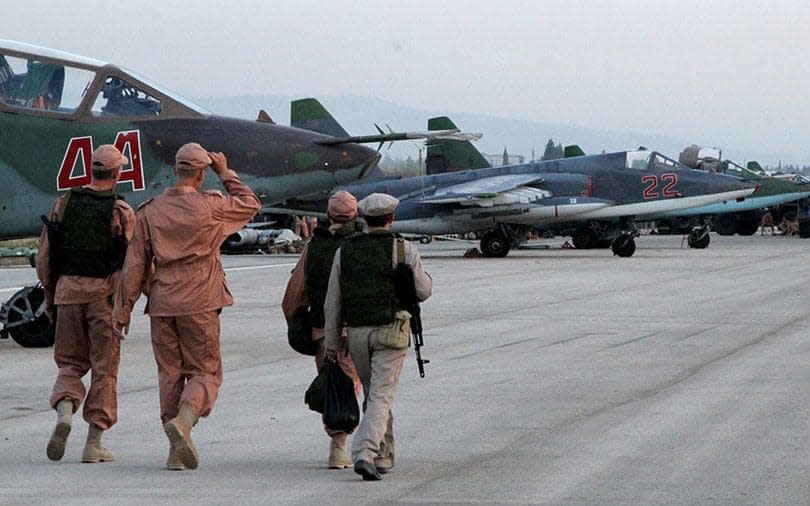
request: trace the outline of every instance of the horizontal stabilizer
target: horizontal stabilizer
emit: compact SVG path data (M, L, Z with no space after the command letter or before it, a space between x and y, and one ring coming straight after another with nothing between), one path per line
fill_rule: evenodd
M542 181L543 177L536 174L517 174L513 175L501 175L483 178L442 188L432 195L422 199L423 203L437 204L456 203L484 199L494 199L501 193L532 183Z

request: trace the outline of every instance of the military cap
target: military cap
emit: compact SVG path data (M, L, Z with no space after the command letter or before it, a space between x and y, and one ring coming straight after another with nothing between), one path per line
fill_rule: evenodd
M207 152L199 143L187 143L180 147L176 154L176 164L190 168L204 169L213 162Z
M352 194L346 191L338 191L329 198L327 214L332 219L339 222L345 222L357 217L357 200Z
M382 216L393 213L399 203L398 199L390 195L383 193L372 193L363 199L358 203L358 207L364 216Z
M93 153L91 163L94 169L109 170L115 169L121 166L129 163L128 158L123 155L118 148L110 144L100 145Z

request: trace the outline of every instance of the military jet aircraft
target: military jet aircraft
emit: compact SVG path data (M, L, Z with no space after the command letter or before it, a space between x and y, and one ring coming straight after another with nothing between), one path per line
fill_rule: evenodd
M305 99L293 104L293 126L276 125L263 110L256 121L218 116L129 70L102 61L14 41L0 40L0 240L38 234L42 227L40 216L47 213L59 192L89 183L91 154L95 146L114 143L131 161L124 169L117 189L133 207L157 194L173 181L171 170L176 150L183 144L195 140L210 150L225 152L231 165L267 206L295 196L329 189L368 176L376 166L381 154L360 143L377 143L416 138L432 138L456 132L391 132L351 138L315 99ZM42 290L28 286L0 307L1 339L11 334L28 345L49 345L53 340L43 333ZM205 185L218 186L212 175Z
M655 151L641 150L586 156L492 168L470 143L462 140L436 140L428 144L427 176L376 181L363 181L342 187L360 198L374 192L385 192L401 198L393 230L406 233L439 234L486 232L481 239L481 251L488 257L501 257L524 238L527 228L542 224L579 222L583 234L590 234L590 241L610 239L613 252L619 256L631 256L635 250L633 217L746 198L754 192L756 184L744 182L740 178L690 169ZM429 120L429 129L455 127L449 118L443 117Z
M174 153L184 143L194 141L213 151L223 151L243 179L267 205L299 195L329 189L367 176L376 167L380 154L361 144L440 136L454 132L382 132L367 136L350 136L314 98L294 102L292 127L277 125L263 110L256 121L218 116L129 70L100 61L27 44L0 40L0 239L37 234L42 226L39 216L47 211L58 192L90 182L90 157L94 146L106 143L117 145L132 162L124 169L118 189L133 206L163 191L170 182ZM209 186L216 186L212 176Z
M675 228L681 218L700 216L701 226L694 228L694 220L689 220L686 226L689 230L689 246L701 248L708 246L710 241L708 233L709 227L721 235L753 235L759 227L758 210L767 208L778 209L784 204L801 200L810 197L810 180L801 175L790 175L786 177L775 177L765 171L755 162L751 162L745 167L731 160L721 160L720 151L715 148L710 148L717 156L698 156L703 152L703 148L693 145L684 149L679 156L679 161L685 165L700 170L736 176L744 180L755 182L760 186L754 194L743 201L726 201L686 210L675 210L637 218L647 220L656 220L659 227ZM795 212L795 206L791 206L791 212Z

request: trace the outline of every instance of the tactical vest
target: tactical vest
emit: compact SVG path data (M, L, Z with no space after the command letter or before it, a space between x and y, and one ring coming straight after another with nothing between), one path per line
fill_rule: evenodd
M126 254L126 243L122 237L113 238L111 231L112 214L116 201L124 198L111 191L97 191L81 188L71 190L68 196L60 226L61 235L59 275L74 275L98 278L105 278L121 268Z
M333 234L328 230L328 225L318 225L315 229L312 240L308 244L307 248L306 271L307 289L310 302L310 315L312 326L316 328L323 328L325 324L324 307L331 269L335 253L347 237L362 230L362 226L355 220L346 223Z
M386 324L393 321L395 312L399 309L393 277L393 245L396 235L387 233L360 234L348 237L341 248L341 284L343 317L347 326L370 326Z

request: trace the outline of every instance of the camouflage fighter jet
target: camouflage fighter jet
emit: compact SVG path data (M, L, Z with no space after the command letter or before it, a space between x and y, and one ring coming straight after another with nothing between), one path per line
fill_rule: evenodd
M250 186L267 206L296 196L329 189L367 176L374 170L381 155L360 143L377 143L416 138L432 138L456 132L404 133L391 132L351 138L314 98L297 102L292 127L277 125L263 110L256 121L218 116L129 70L97 60L19 42L0 40L0 240L39 234L42 227L40 216L46 214L59 192L89 183L92 150L100 144L115 144L129 159L117 188L134 207L173 184L172 167L176 150L184 143L194 141L213 151L223 151L244 182ZM26 346L46 346L54 342L43 313L41 287L22 288L0 307L0 338L11 336ZM206 187L219 186L214 176L209 174Z
M655 151L639 150L577 157L492 168L469 142L458 140L436 140L429 143L426 165L427 175L420 177L359 182L342 187L360 198L374 192L384 192L397 196L401 200L393 230L404 233L427 234L447 234L473 232L485 232L481 240L481 251L488 257L503 257L526 237L526 231L535 226L559 223L578 223L579 242L610 241L614 254L625 257L634 254L637 231L633 223L634 216L686 209L726 201L742 200L754 192L756 185L736 177L693 170ZM455 127L448 118L442 117L429 120L429 130Z

